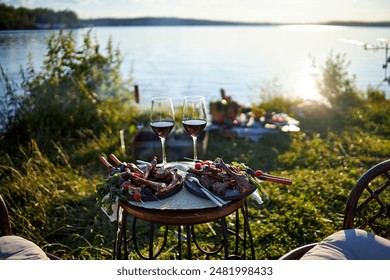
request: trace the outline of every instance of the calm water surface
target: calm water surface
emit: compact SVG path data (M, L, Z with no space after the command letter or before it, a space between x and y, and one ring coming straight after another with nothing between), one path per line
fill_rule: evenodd
M138 84L141 92L141 103L149 105L151 95L164 94L175 97L175 105L179 105L185 95L192 94L205 95L208 101L220 98L220 88L224 88L228 94L241 103L247 105L254 101L258 102L260 89L275 78L280 86L280 93L309 98L315 98L317 94L312 76L319 71L311 66L312 57L318 66L323 66L330 52L346 54L346 59L352 63L348 68L350 75L355 75L358 87L365 88L369 85L385 90L390 98L389 85L383 82L384 72L382 65L385 60L384 51L368 51L359 46L346 43L340 39L352 39L367 42L376 43L376 38L390 38L390 28L347 27L331 26L280 26L230 27L101 27L92 29L100 44L104 47L111 36L114 46L118 46L124 56L122 73L125 78L133 77L133 84ZM0 63L6 70L8 76L16 82L20 81L19 70L21 66L26 67L29 54L31 56L33 65L38 68L42 65L46 50L45 38L53 31L14 31L0 32ZM80 38L87 30L74 30L76 38Z

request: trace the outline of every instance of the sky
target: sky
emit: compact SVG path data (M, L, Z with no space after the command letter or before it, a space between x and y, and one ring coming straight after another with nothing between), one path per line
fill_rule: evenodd
M389 0L0 0L1 3L17 7L21 6L29 8L49 8L56 11L63 10L73 10L81 19L111 17L116 18L155 17L173 17L218 20L253 22L305 23L321 22L333 20L350 21L390 21L390 7Z

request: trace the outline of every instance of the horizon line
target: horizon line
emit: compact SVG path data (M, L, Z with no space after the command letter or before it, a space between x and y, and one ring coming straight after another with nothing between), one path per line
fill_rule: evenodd
M274 22L266 21L262 22L252 21L222 20L207 19L174 17L163 16L159 17L155 16L128 17L113 17L107 16L109 17L87 18L79 20L82 21L97 21L101 20L120 21L130 21L145 20L143 21L152 20L176 20L178 25L179 21L180 24L191 23L191 24L202 23L203 25L210 24L219 24L246 25L364 25L373 26L377 25L386 26L390 26L390 20L375 21L355 20L331 20L315 22L280 22L276 21ZM147 25L163 25L156 22L151 22ZM175 24L174 22L170 22L170 24ZM145 25L148 22L144 22Z

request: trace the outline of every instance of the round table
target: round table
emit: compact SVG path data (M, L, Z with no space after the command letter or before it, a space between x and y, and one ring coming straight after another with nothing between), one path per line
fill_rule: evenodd
M187 236L186 240L187 244L187 260L192 258L191 244L193 242L200 251L208 256L215 254L223 250L225 259L232 258L246 258L247 242L249 240L249 247L253 260L255 255L253 241L248 220L246 198L242 198L237 200L233 200L221 207L211 205L204 208L198 207L191 208L191 201L195 201L200 199L206 201L203 203L210 203L210 201L200 198L194 198L193 194L186 193L184 188L182 195L191 196L186 206L186 209L179 209L169 206L164 206L164 209L152 208L146 208L147 202L142 204L126 201L119 201L117 225L117 231L114 249L114 259L122 259L128 257L128 244L132 242L136 252L143 259L154 259L158 257L163 250L167 239L168 226L177 226L178 230L178 255L180 260L182 258L181 245L181 226L185 227ZM212 251L207 251L202 248L197 241L194 229L194 225L217 221L221 220L222 236L222 243L219 249ZM136 227L137 219L150 223L148 247L149 245L148 255L144 256L138 249L136 234ZM165 232L164 241L160 248L156 253L153 247L154 237L154 224L165 225ZM131 236L128 240L126 236L126 221L128 215L134 216ZM226 217L234 213L236 214L234 230L228 229L226 221ZM233 254L229 254L228 239L229 234L235 235L235 249ZM238 250L240 243L244 244L243 252L245 256L238 256ZM240 210L243 218L243 235L240 234Z

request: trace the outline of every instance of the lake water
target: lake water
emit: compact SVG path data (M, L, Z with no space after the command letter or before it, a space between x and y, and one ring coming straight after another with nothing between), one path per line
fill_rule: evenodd
M373 51L359 46L347 43L341 39L350 39L373 43L379 38L390 38L390 28L368 27L314 26L286 26L235 26L213 27L100 27L92 29L102 47L111 36L114 46L118 46L124 56L123 66L121 70L125 78L133 77L133 84L139 85L142 104L149 105L151 95L164 94L174 97L175 105L179 105L185 95L194 94L204 95L208 101L220 98L220 89L224 88L227 94L244 105L260 101L259 93L261 87L276 79L281 86L279 91L285 94L307 98L316 98L317 93L311 76L319 71L311 66L311 57L315 59L317 66L323 66L330 53L346 54L346 59L351 63L348 69L350 75L356 75L356 84L363 89L370 85L386 91L388 98L390 86L384 82L384 71L382 67L385 61L385 50ZM29 54L35 67L40 68L46 52L45 38L53 31L47 30L37 31L0 31L0 62L10 78L16 82L20 81L19 70L21 66L26 67ZM79 29L74 31L77 39L87 30Z

